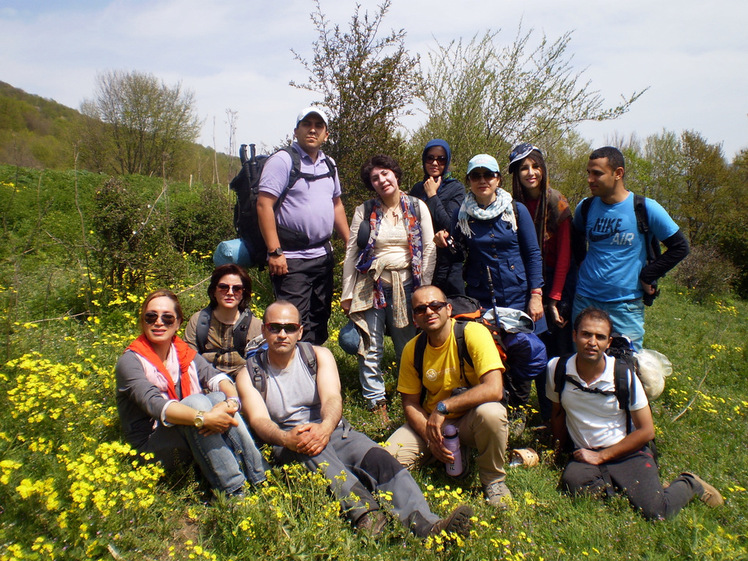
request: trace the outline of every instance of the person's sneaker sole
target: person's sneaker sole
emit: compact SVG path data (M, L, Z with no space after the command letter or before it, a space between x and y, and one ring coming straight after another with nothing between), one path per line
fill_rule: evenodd
M692 472L684 472L680 475L685 475L689 476L702 485L703 491L699 497L700 500L710 507L716 507L724 504L724 500L720 492L713 486Z
M464 536L468 536L472 523L471 518L474 512L472 508L468 505L460 505L445 519L440 520L433 525L429 533L432 536L440 534L443 530L448 533L455 533Z
M387 523L387 518L384 512L379 510L367 512L357 523L356 528L357 532L362 532L369 535L372 539L378 537L383 531Z

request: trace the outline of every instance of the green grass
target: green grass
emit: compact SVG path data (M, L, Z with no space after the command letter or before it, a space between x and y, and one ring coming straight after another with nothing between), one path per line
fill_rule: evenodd
M325 483L299 467L271 470L269 482L239 502L204 504L205 495L190 471L162 478L159 468L143 464L121 441L114 399L114 363L136 334L135 317L144 293L161 282L150 276L136 289L115 288L86 265L80 238L80 222L74 202L73 175L33 172L0 167L0 187L13 196L0 201L4 213L0 266L0 559L147 559L405 559L681 559L748 559L748 369L747 365L748 303L726 297L698 303L668 279L656 304L647 310L645 346L665 352L675 369L661 398L653 404L662 478L668 480L687 470L696 472L723 492L727 505L713 510L695 500L671 522L646 522L622 498L604 502L588 499L573 500L556 491L560 470L551 462L546 440L529 430L509 446L537 448L542 463L533 469L511 468L506 480L516 499L508 513L491 510L482 499L476 475L458 485L447 478L441 465L426 466L413 472L436 513L445 514L463 501L476 508L475 532L467 539L456 543L418 540L392 522L378 542L357 536L339 516L337 504L325 490ZM333 341L346 319L337 308L331 322L331 348L339 365L347 419L376 441L384 441L403 420L396 391L396 370L391 346L386 349L386 380L391 399L389 427L365 409L359 386L356 360L342 352ZM180 294L187 316L206 305L205 279L211 268L209 256L193 251L176 255L184 274L170 286ZM92 193L106 178L85 174L79 177L84 222L88 223ZM252 272L259 310L269 302L271 288L266 273ZM105 259L107 250L87 228L89 257ZM152 255L153 268L164 266L166 256Z

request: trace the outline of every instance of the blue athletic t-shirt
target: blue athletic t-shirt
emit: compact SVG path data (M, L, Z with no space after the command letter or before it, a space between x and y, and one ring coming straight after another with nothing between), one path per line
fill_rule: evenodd
M594 197L590 206L586 226L586 236L588 243L587 254L579 270L577 289L577 293L582 296L605 302L625 301L641 298L643 294L638 276L646 263L647 254L645 237L638 231L634 209L634 194L630 193L624 201L610 205L603 202L598 197ZM646 206L650 230L658 240L666 240L680 229L660 204L647 197ZM580 202L575 211L574 220L574 227L579 230L583 227Z

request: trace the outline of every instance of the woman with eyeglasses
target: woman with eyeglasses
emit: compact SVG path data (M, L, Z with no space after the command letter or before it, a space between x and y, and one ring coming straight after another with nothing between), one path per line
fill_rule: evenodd
M241 404L234 384L229 377L212 366L176 335L183 319L181 306L175 294L168 290L158 290L145 297L140 316L141 335L130 344L116 365L117 405L124 436L133 447L143 454L149 453L169 472L181 464L197 464L212 490L230 495L242 495L245 481L256 484L264 480L268 466L258 450L240 414Z
M426 145L422 154L422 162L424 173L424 180L415 184L409 194L424 201L429 209L435 231L450 230L453 214L460 208L465 196L465 186L457 179L453 177L450 170L451 150L447 142L440 139L432 139ZM464 282L462 276L462 262L453 248L437 248L435 268L432 283L448 295L464 294Z
M234 264L225 264L216 268L212 274L207 290L210 301L209 306L191 316L185 331L185 341L215 367L228 374L235 380L237 371L245 365L245 344L261 334L261 320L253 315L249 307L252 294L250 278L244 269Z
M385 385L380 364L383 358L384 336L387 330L392 338L398 360L407 341L415 335L410 302L412 291L417 287L431 282L435 258L434 233L428 208L424 202L402 192L399 185L402 173L400 166L392 157L378 154L366 162L361 169L361 179L368 189L375 193L375 198L355 208L344 265L341 305L356 326L361 336L358 352L359 374L365 400L369 409L379 411L387 424Z

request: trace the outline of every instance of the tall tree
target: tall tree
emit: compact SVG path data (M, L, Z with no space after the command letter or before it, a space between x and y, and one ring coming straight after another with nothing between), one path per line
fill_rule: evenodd
M488 31L482 36L477 35L467 44L460 40L445 45L439 44L429 56L429 66L421 73L419 97L426 106L428 121L416 136L418 140L439 136L450 141L457 161L463 162L478 151L503 155L516 141L533 141L549 149L581 121L614 119L627 111L629 107L643 92L633 93L616 106L607 108L600 93L591 89L590 82L583 79L583 71L575 71L567 51L572 33L567 33L554 41L548 40L544 34L535 48L531 46L532 30L525 32L520 27L513 43L502 47L499 41L499 31Z
M322 10L320 0L315 0L316 10L310 15L319 36L313 44L314 57L309 61L294 50L295 57L310 74L306 83L291 82L292 86L322 94L321 106L329 112L329 140L325 151L336 159L342 181L348 188L348 192L361 190L358 170L367 158L377 153L387 153L398 156L403 149L403 140L397 129L399 118L410 113L409 107L414 99L417 85L416 72L418 58L409 55L405 47L405 31L401 29L382 36L380 30L392 0L385 0L371 16L368 11L360 14L360 5L356 5L346 31L330 23ZM359 192L354 195L352 202L359 202L369 195Z
M130 72L110 71L99 75L93 99L84 101L81 107L82 112L95 120L90 131L87 154L89 159L118 173L127 174L159 175L169 172L182 162L178 152L196 139L201 124L196 114L194 94L190 91L182 89L181 82L170 87L152 75L135 71Z

